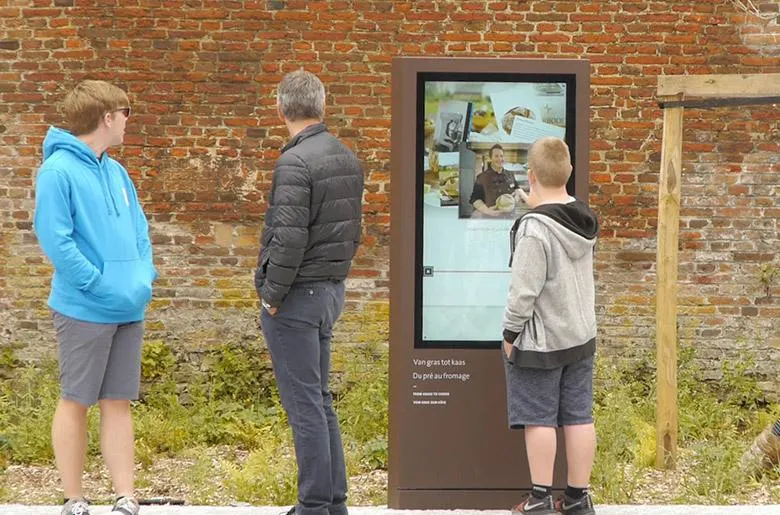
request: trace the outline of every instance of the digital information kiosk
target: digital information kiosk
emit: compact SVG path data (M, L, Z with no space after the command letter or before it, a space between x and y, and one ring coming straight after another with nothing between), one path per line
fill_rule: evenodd
M589 64L586 60L486 58L395 58L392 69L391 223L390 302L389 507L405 509L448 508L500 509L509 507L531 488L522 430L510 430L507 425L505 379L500 348L502 319L509 282L510 227L528 208L505 189L528 188L527 154L532 142L544 135L563 137L570 147L574 171L568 185L569 193L588 202ZM561 434L554 488L565 487L565 458ZM478 176L490 168L499 168L500 186L485 181Z

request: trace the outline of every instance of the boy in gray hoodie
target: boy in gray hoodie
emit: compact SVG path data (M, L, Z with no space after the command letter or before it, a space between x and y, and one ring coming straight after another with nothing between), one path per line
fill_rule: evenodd
M581 515L596 513L587 490L595 453L595 432L592 415L592 382L596 332L593 254L598 228L596 216L584 203L568 195L566 185L572 170L569 151L565 142L558 138L544 137L533 143L528 156L530 194L521 193L522 198L532 209L516 222L512 230L511 281L503 323L503 345L508 401L508 415L510 428L524 428L533 492L511 509L514 514L524 513ZM556 446L556 429L563 425L568 463L566 492L554 502L551 493Z

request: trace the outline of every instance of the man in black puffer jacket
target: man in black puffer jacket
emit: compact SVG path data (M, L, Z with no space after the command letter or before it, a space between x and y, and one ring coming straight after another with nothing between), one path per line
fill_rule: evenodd
M345 304L345 281L360 240L363 173L357 157L323 125L325 94L323 84L314 74L300 70L286 75L277 88L277 106L280 117L288 128L291 139L284 147L274 169L269 207L266 214L255 284L261 303L261 326L270 351L279 393L293 432L298 470L298 502L288 513L302 515L346 515L346 472L340 432L329 389L330 345L333 326Z

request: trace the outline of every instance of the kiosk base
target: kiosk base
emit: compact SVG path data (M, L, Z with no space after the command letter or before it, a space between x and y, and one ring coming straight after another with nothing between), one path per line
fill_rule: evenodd
M436 490L398 490L390 492L389 508L394 509L467 509L490 510L495 509L508 510L519 502L530 490L499 490L477 489L473 490L465 489L451 490L440 489ZM557 496L561 491L554 491L552 495Z

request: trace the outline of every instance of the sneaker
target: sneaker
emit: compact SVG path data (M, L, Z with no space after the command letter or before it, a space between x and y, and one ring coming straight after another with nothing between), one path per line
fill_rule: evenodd
M61 515L90 515L88 502L83 498L77 498L73 499L69 499L63 506L61 513Z
M543 515L557 515L552 496L548 495L543 499L538 499L529 494L518 504L511 509L512 515L517 515L527 513L531 513Z
M591 515L595 514L595 510L593 504L590 494L586 493L580 500L574 500L564 495L556 500L555 507L557 511L565 515Z
M140 508L139 502L133 497L122 497L117 500L112 509L111 514L132 515L138 515Z

